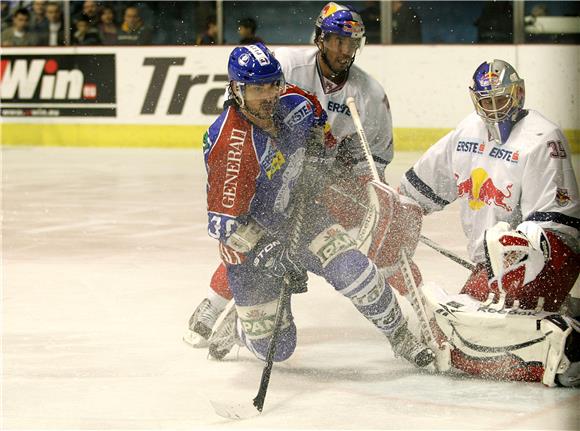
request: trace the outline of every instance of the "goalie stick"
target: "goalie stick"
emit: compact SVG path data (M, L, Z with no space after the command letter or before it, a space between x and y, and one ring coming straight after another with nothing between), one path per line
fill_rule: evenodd
M435 242L428 238L420 234L420 241L424 244L435 250L444 256L445 256L472 272L475 270L475 265L467 260L450 251L445 249Z
M406 287L409 292L408 299L419 320L421 333L424 339L433 350L436 357L436 366L439 371L448 370L450 358L449 347L446 343L441 347L436 341L429 322L429 317L426 312L425 305L426 301L421 291L415 282L406 254L403 250L400 257L399 264L401 269ZM346 102L350 110L355 127L360 140L361 146L374 181L380 183L382 183L375 164L374 163L367 139L362 124L354 98L349 97Z

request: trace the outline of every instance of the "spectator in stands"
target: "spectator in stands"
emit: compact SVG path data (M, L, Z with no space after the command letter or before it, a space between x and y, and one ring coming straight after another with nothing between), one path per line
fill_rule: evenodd
M478 29L478 43L512 43L513 39L513 10L511 1L487 1L483 7L482 13L475 23Z
M73 45L89 46L96 45L100 45L101 43L99 36L98 31L90 25L90 20L86 15L81 15L75 23L76 31L73 36Z
M10 4L6 1L2 1L0 4L1 25L1 29L0 31L4 31L4 30L9 28L11 24L10 8Z
M257 22L252 18L248 17L239 21L238 31L240 38L240 45L246 45L260 42L264 43L262 39L256 36Z
M211 15L207 17L206 24L206 28L204 33L198 36L196 41L196 45L212 45L217 43L218 31L217 21L215 15Z
M35 35L38 42L43 34L48 30L48 23L45 12L46 12L46 0L34 0L32 4L29 21L29 26L28 24L29 31Z
M34 34L28 31L28 27L30 15L29 10L23 8L16 10L12 18L12 25L1 33L1 46L32 46L36 45L36 38Z
M139 14L138 7L130 6L126 8L124 15L124 20L118 33L117 38L117 45L150 45L152 38L152 34L150 29L145 26Z
M81 13L76 17L75 22L82 18L88 20L89 26L95 29L99 28L98 27L99 21L99 8L97 2L89 0L84 1Z
M115 17L113 8L109 6L104 6L100 12L100 22L98 27L99 33L100 38L103 45L113 45L117 44L118 28L115 21Z
M47 23L42 32L38 33L38 44L44 46L63 46L65 42L64 26L60 4L56 2L50 2L46 4L46 12Z
M403 1L392 1L392 40L394 44L420 44L422 41L421 18L414 9Z

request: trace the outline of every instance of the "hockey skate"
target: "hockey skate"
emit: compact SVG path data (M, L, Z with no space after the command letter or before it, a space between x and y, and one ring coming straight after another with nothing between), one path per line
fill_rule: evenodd
M396 329L393 335L387 337L390 342L396 357L402 357L417 367L421 368L430 364L435 358L434 352L425 345L420 342L408 328L406 321L400 327Z
M234 301L231 301L224 312L211 335L209 339L209 354L213 359L220 360L224 358L231 350L236 345L241 346L243 344L238 335L236 328L238 317Z
M208 341L212 333L212 329L218 318L221 312L212 305L209 299L205 298L198 306L192 315L189 320L189 326L187 332L183 335L183 340L188 344L195 348L204 348L209 346Z

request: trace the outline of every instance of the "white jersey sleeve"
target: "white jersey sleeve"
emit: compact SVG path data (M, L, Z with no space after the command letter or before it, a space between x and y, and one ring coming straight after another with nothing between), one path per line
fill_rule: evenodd
M455 140L455 131L451 131L437 142L437 143L430 147L427 151L416 163L411 169L406 172L401 181L400 188L400 192L418 202L426 214L443 209L447 205L454 201L457 197L456 180L453 173L452 162L452 156L453 144Z
M394 154L392 123L392 117L389 102L386 93L379 83L353 66L352 75L349 80L356 91L357 95L355 99L367 138L372 156L379 173L383 176L385 167L392 161ZM350 136L360 148L360 143L357 133Z
M578 187L571 163L568 145L560 129L536 111L531 110L514 127L507 142L501 145L490 139L484 123L475 113L470 114L458 126L429 149L402 178L400 191L418 202L427 213L441 209L452 201L459 200L462 228L468 240L468 249L471 259L477 263L486 260L483 242L485 231L501 221L515 228L523 221L534 221L544 227L565 235L574 242L577 242L579 225Z
M359 160L364 162L358 164L361 170L368 169L364 161L362 150L350 112L346 103L347 97L353 97L356 102L373 158L380 174L383 175L385 167L390 163L393 157L393 142L392 121L389 103L384 90L380 83L355 65L351 66L347 81L342 85L329 89L317 66L317 48L304 49L300 48L276 48L275 53L276 58L280 61L286 81L316 95L327 114L332 131L338 142L348 138L354 140L351 144Z
M577 240L579 236L580 222L580 205L577 180L571 162L571 152L566 139L560 129L557 128L541 135L541 140L534 145L526 159L522 180L522 191L520 201L523 220L536 222L545 228L564 234Z

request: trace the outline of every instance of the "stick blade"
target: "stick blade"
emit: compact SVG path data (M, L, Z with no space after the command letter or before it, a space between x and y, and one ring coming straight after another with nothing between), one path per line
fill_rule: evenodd
M241 420L246 419L257 416L261 413L253 404L251 401L243 403L227 403L219 401L209 400L216 413L217 414L222 417L233 420Z

